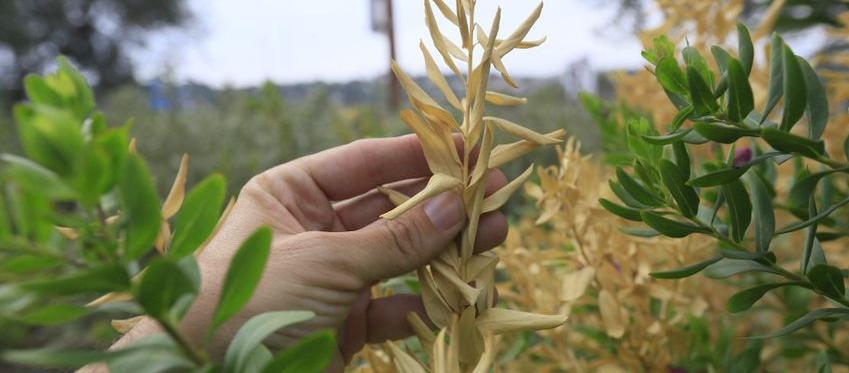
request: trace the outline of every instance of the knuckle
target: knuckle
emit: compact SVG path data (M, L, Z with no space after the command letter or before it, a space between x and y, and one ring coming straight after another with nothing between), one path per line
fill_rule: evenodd
M415 258L421 255L420 248L424 242L422 232L418 224L412 219L398 219L396 220L390 220L386 222L385 226L392 240L391 247L396 250L399 255L406 257L411 257Z

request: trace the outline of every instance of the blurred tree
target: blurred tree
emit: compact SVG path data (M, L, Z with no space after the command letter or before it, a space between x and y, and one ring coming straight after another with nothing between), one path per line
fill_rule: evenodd
M142 42L141 35L157 28L182 26L191 16L186 0L2 0L0 4L0 90L14 100L20 99L22 94L20 82L26 73L41 72L60 54L70 57L97 85L99 89L106 89L133 81L132 63L127 56L127 48Z

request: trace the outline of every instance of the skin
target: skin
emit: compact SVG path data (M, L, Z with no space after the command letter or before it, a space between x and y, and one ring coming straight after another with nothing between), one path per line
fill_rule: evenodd
M446 191L390 221L378 218L394 205L374 188L387 184L410 196L422 189L430 173L418 138L410 136L362 140L291 161L261 173L244 186L232 211L198 259L202 278L201 293L181 325L183 333L197 345L202 344L231 258L244 240L260 226L273 228L272 251L259 285L246 307L217 331L211 345L212 356L222 356L230 339L244 322L260 313L283 310L312 310L317 315L314 319L285 328L272 335L266 342L272 350L282 348L315 331L329 329L336 330L339 347L331 367L331 371L341 371L345 363L366 344L399 339L413 335L405 316L414 311L427 321L420 296L402 294L376 299L370 298L370 287L380 281L407 273L427 264L442 252L461 231L465 223L465 215L459 193ZM507 231L506 219L499 211L482 216L475 247L477 251L488 250L504 241ZM112 347L120 348L139 338L160 331L154 320L143 320ZM507 183L503 172L492 170L487 188L488 195ZM98 371L103 367L89 367L86 371Z

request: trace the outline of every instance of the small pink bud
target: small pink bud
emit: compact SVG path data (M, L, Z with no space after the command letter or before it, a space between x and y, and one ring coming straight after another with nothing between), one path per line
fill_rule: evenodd
M751 161L752 157L752 150L749 146L744 148L741 148L736 150L734 159L733 164L734 167L739 167Z

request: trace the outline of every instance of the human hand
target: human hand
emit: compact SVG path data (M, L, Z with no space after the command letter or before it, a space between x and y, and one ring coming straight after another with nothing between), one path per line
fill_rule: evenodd
M213 350L223 350L238 328L251 317L264 312L283 310L310 310L316 313L315 319L282 329L267 340L271 348L281 348L317 330L330 328L338 332L339 347L333 366L339 369L365 344L403 338L412 334L405 315L414 311L427 321L420 296L402 294L371 300L369 288L379 281L407 273L428 263L442 252L461 230L466 220L459 193L447 192L437 196L391 221L380 219L380 215L394 207L388 198L375 190L377 186L393 183L395 189L412 196L425 186L429 172L418 138L412 135L393 138L363 140L298 159L271 169L253 178L242 190L232 211L198 259L202 277L201 294L184 320L183 329L190 338L201 341L212 316L229 263L239 246L253 231L262 226L270 226L274 232L270 258L253 297L241 313L222 326L215 336ZM506 219L499 211L482 215L475 246L478 251L490 249L504 241L507 229ZM506 184L506 177L495 169L490 175L487 194Z

